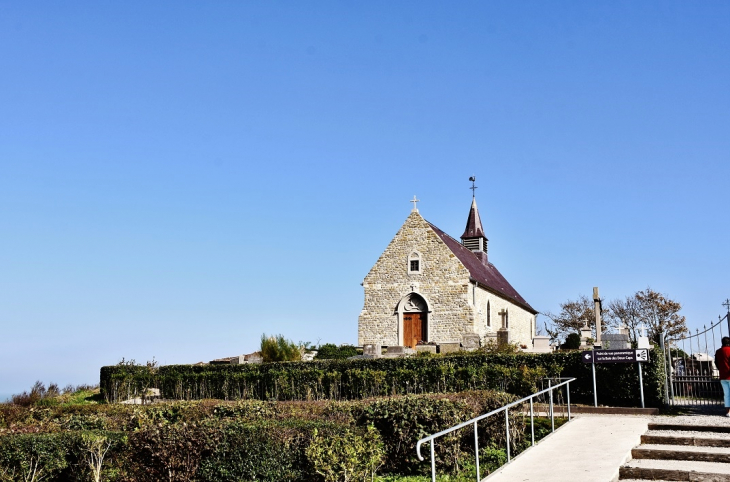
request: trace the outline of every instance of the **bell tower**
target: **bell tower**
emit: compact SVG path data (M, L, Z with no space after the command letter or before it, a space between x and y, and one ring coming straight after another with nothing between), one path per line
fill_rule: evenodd
M469 178L472 183L473 198L465 230L461 237L462 243L465 247L473 252L483 254L483 261L486 261L487 253L487 246L488 240L485 235L479 214L475 197L475 175Z

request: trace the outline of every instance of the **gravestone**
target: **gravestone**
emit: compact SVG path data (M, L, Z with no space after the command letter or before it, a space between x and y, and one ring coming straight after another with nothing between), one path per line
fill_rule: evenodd
M254 353L246 355L244 355L244 363L261 363L264 361L260 352L254 352Z
M591 345L588 344L588 339L592 337L592 331L590 327L586 326L585 326L580 329L580 336L581 340L580 349L583 350L588 349Z
M424 352L436 354L437 350L437 346L435 345L417 345L415 348L416 352L419 353Z
M404 356L406 353L406 348L403 346L388 346L386 352L385 356L390 357Z
M628 333L627 334L616 333L618 334L603 334L601 342L603 349L630 349L631 347Z
M438 353L444 354L447 353L452 353L460 351L461 347L461 344L457 342L453 342L455 343L440 343L438 346Z
M497 332L497 342L498 346L506 345L510 342L509 335L509 330L505 328L500 328Z
M370 356L376 358L382 357L382 346L379 344L367 344L363 346L363 355Z
M538 335L533 338L533 349L530 351L537 353L548 353L552 351L552 348L549 343L551 337Z
M463 349L467 351L471 351L475 350L480 347L480 336L475 334L471 335L464 335L462 339L461 345Z
M313 361L316 356L318 352L319 351L314 350L312 351L308 351L302 354L301 360L304 361Z

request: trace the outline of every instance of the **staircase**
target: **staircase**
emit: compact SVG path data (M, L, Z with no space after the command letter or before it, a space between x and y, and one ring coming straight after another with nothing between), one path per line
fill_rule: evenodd
M652 480L659 481L730 482L730 426L706 426L659 423L650 423L647 432L641 436L641 444L632 450L632 459L620 468L619 480L623 482Z

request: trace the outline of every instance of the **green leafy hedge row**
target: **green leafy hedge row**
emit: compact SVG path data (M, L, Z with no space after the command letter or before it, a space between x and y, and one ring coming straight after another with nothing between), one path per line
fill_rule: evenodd
M591 366L583 363L579 352L560 352L548 354L501 354L471 353L448 356L290 362L247 365L170 365L151 370L147 367L111 366L101 368L100 385L106 401L115 402L132 396L149 387L160 388L162 398L186 400L202 399L315 400L347 400L381 396L426 393L443 393L485 389L498 390L523 396L534 391L539 380L546 376L574 377L578 379L571 389L572 401L593 402ZM604 364L596 366L599 404L635 406L639 404L639 390L636 364ZM645 398L649 407L662 405L663 383L663 367L661 357L653 357L652 361L644 365Z
M501 393L476 391L446 395L418 395L348 402L303 402L291 403L248 401L209 403L201 402L180 402L147 406L89 406L79 409L43 409L40 414L30 409L16 410L0 405L0 480L15 481L26 480L34 469L47 480L69 481L94 480L88 461L92 440L101 441L109 446L102 469L102 479L113 481L228 481L232 480L307 481L363 480L373 472L403 474L426 474L430 463L416 461L415 444L418 439L510 402L514 397ZM465 430L441 439L436 446L439 471L457 473L473 451L473 432ZM485 447L505 445L504 419L496 417L479 424L480 444ZM514 411L510 420L512 448L517 451L524 447L525 418ZM90 426L103 428L90 431Z

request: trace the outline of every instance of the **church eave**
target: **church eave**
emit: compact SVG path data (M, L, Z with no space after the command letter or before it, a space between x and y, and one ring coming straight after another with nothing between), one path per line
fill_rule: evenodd
M537 314L537 311L529 305L493 264L488 262L484 263L476 254L465 247L458 241L431 223L429 222L431 228L446 245L449 250L458 258L470 274L470 280L476 281L481 286L504 299L509 301L533 314Z
M530 313L534 315L540 313L526 303L511 297L504 293L470 276L470 282L474 283L477 287L481 288L522 308Z

